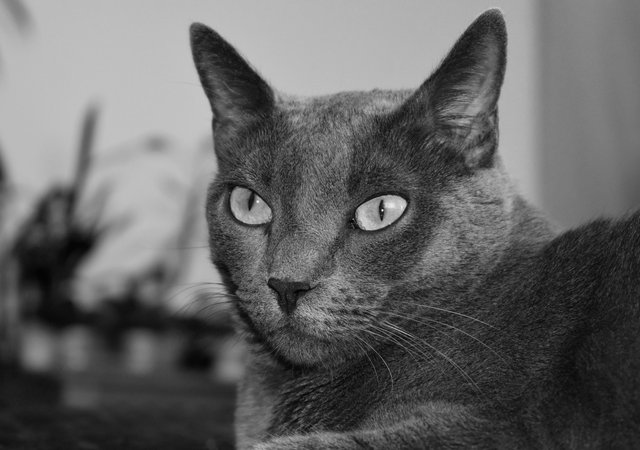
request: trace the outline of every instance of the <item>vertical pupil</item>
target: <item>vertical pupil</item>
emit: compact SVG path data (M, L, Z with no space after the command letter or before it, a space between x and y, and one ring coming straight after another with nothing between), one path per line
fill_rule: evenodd
M382 222L384 219L384 210L385 212L384 205L384 201L385 200L381 199L379 205L378 205L380 221Z
M254 205L255 201L255 194L252 190L247 201L247 205L248 211L252 211L251 210Z

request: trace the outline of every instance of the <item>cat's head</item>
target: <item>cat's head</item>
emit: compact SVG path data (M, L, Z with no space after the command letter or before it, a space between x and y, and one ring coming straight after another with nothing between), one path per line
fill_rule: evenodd
M213 112L213 133L219 171L209 190L207 209L212 259L225 278L229 289L237 296L238 312L248 330L280 357L296 365L326 365L364 351L381 336L380 320L393 321L392 313L412 308L403 301L420 289L429 301L429 291L442 293L448 287L462 285L494 257L504 243L511 206L511 187L497 156L497 103L505 69L506 33L501 12L492 9L479 17L465 32L435 72L415 91L351 92L316 98L299 98L276 93L223 38L204 25L193 24L190 37L196 66Z

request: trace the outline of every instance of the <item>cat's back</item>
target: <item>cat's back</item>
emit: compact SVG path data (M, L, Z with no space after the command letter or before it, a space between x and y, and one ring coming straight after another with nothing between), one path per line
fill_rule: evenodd
M544 303L549 311L555 311L563 326L547 328L547 340L552 342L557 334L564 334L554 367L556 387L547 387L544 414L550 423L567 442L582 442L586 448L632 448L640 439L640 430L637 426L640 421L640 211L620 220L597 220L559 235L541 250L539 262L540 269L534 301Z
M549 288L559 289L567 296L581 302L581 309L585 306L583 302L589 298L608 301L612 308L623 299L629 299L628 307L640 304L640 211L621 219L599 219L559 235L542 249L541 260L544 278ZM590 306L598 307L597 303Z

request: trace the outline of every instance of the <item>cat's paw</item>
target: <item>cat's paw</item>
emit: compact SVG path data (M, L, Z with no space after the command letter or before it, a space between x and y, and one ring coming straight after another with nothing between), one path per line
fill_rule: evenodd
M353 438L346 434L336 433L314 433L306 435L297 435L275 438L265 442L257 444L251 450L333 450L339 450L356 449L361 448Z

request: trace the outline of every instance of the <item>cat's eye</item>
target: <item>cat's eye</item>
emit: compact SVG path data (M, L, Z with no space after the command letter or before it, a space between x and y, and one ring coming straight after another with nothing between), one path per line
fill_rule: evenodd
M265 224L271 221L272 217L272 211L268 204L257 194L254 191L243 187L237 186L232 189L229 200L230 209L234 217L239 221L248 225L258 225Z
M369 200L362 204L356 209L355 216L355 222L358 228L362 230L369 231L379 230L388 226L395 222L401 217L405 210L408 202L403 198L397 195L382 195Z

